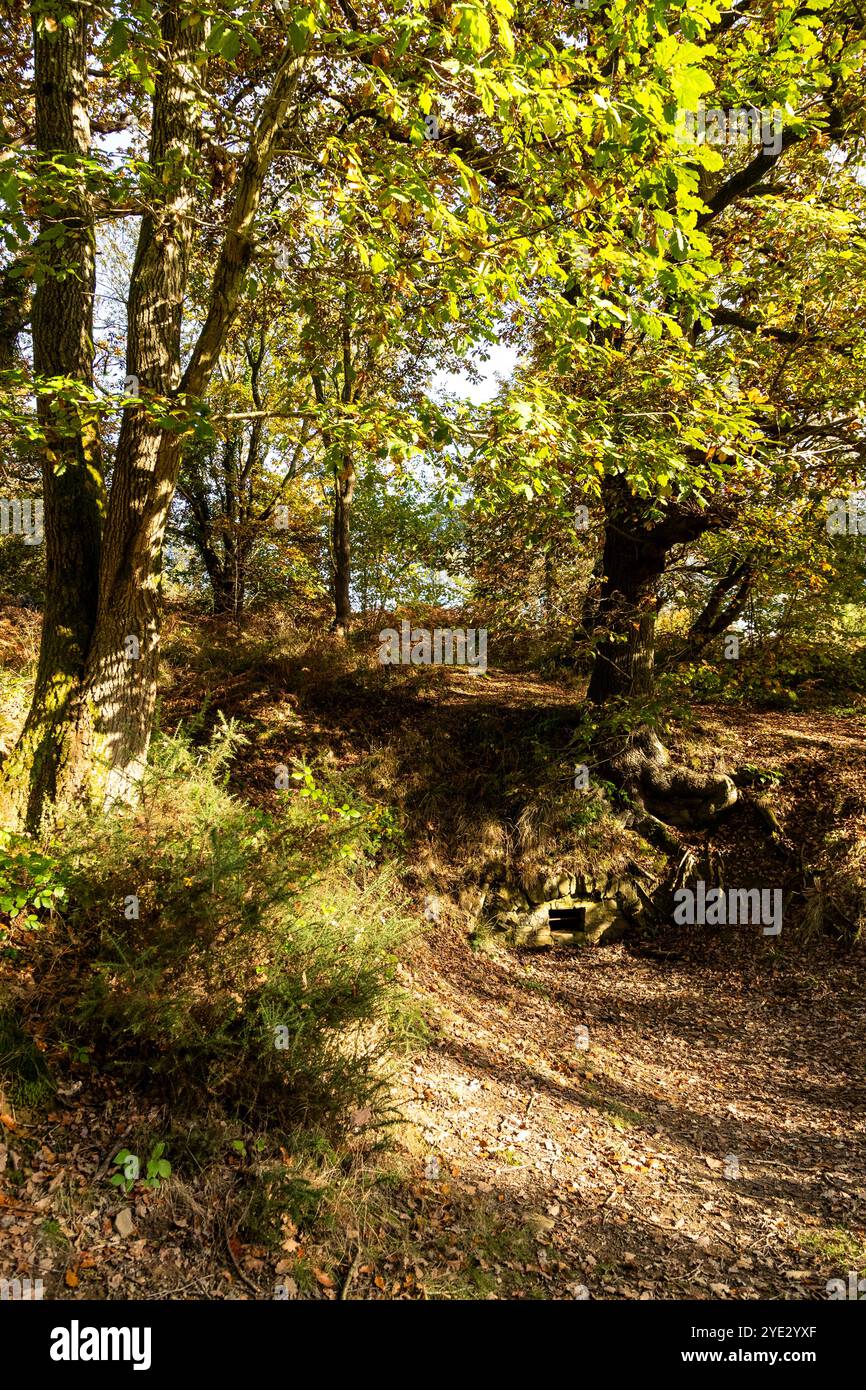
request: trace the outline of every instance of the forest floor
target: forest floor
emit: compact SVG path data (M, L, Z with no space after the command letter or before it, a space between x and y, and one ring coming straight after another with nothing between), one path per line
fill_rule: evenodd
M402 1067L395 1096L402 1117L382 1149L367 1144L358 1114L354 1171L331 1171L318 1220L284 1219L278 1248L229 1228L224 1197L248 1160L239 1154L175 1174L158 1192L139 1190L126 1200L107 1184L110 1161L136 1127L159 1133L165 1111L73 1057L57 1061L59 1089L49 1112L17 1110L0 1094L0 1277L39 1275L49 1298L173 1298L825 1299L827 1280L866 1272L866 955L815 924L802 900L793 930L765 938L758 927L666 927L651 940L591 949L512 950L493 937L473 943L454 919L430 924L401 967L402 980L426 1015L431 1037ZM860 847L866 818L866 723L860 714L708 708L698 710L698 737L778 776L778 807L789 839L811 848L810 863L830 833ZM358 757L350 726L376 717L344 688L297 699L252 679L238 684L234 709L269 726L271 707L350 762ZM730 884L785 882L789 871L743 805L713 839ZM558 683L494 672L478 691L481 719L530 716L568 702ZM486 737L472 722L473 686L458 680L421 693L442 729L452 714L468 747ZM392 722L424 720L409 694ZM191 690L177 678L170 698L181 711Z
M730 942L708 962L702 942L678 938L674 958L640 957L621 945L580 954L564 947L528 957L468 955L461 941L436 942L435 963L422 972L436 1009L436 1041L411 1075L409 1113L414 1121L417 1150L438 1155L453 1205L426 1183L421 1230L454 1222L449 1245L462 1253L464 1277L478 1289L500 1296L627 1298L813 1298L826 1296L825 1281L866 1263L866 1136L862 1127L864 1009L863 962L795 966L749 950L736 959ZM500 1258L481 1247L476 1270L466 1258L477 1194L489 1194L502 1206ZM509 1250L509 1237L524 1234L526 1255ZM430 1275L443 1279L441 1262Z

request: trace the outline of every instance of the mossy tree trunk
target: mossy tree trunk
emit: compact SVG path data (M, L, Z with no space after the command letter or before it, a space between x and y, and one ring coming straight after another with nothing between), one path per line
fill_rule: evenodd
M656 620L659 606L659 588L672 547L694 541L706 531L721 524L721 512L669 504L661 518L652 518L649 503L631 495L622 477L607 478L601 491L605 509L605 537L602 559L603 575L601 593L595 612L596 629L601 629L588 689L588 699L597 705L616 698L651 697L655 683Z
M66 11L71 22L49 28L33 17L36 147L45 163L61 156L72 173L41 185L38 235L33 251L41 272L32 307L33 365L36 378L68 381L72 392L38 390L37 411L43 433L42 477L46 558L46 598L34 695L23 730L3 769L4 785L18 818L32 827L39 823L44 802L55 798L58 785L86 755L77 730L78 695L96 616L104 494L99 436L95 415L84 400L73 400L77 383L85 396L93 387L93 301L95 286L95 245L93 212L75 162L90 156L90 128L86 101L88 38L87 7L71 3Z
M182 376L180 331L195 188L193 173L198 136L193 57L201 41L194 24L183 26L169 14L166 20L171 42L156 93L150 163L155 170L163 170L167 193L158 210L143 220L130 301L129 370L139 376L142 394L164 394L176 405L201 402L233 324L254 248L254 225L265 177L295 96L303 60L289 52L280 63L241 164L228 224L211 281L205 320ZM161 558L165 529L180 470L182 447L181 433L155 426L144 410L125 412L110 498L103 550L97 623L85 674L85 715L95 731L95 769L104 803L136 801L147 758L156 702L159 659ZM128 658L129 637L137 640L139 659Z
M192 234L199 125L195 56L201 45L201 17L193 23L180 6L168 5L162 14L162 45L152 107L149 160L153 191L142 221L129 293L127 370L138 379L140 396L124 411L101 544L102 489L96 436L83 411L49 398L39 403L46 430L44 512L50 591L36 689L22 736L5 769L7 786L30 824L38 824L47 805L97 793L106 803L135 801L146 761L156 699L159 650L160 578L163 537L181 460L181 433L165 427L156 415L201 401L233 322L253 248L253 230L263 183L296 91L303 60L289 52L281 60L242 161L227 229L216 261L205 320L185 370L181 376L181 322ZM40 340L35 369L45 376L60 372L86 388L92 383L93 228L83 196L67 183L61 189L65 235L56 254L65 256L73 245L85 274L60 280L48 275L34 306L34 336ZM47 157L60 151L85 156L90 145L86 109L87 30L82 6L72 5L73 25L44 30L35 23L38 123L37 138Z
M334 502L332 526L332 543L334 590L334 611L333 630L340 636L348 632L351 622L351 518L356 482L356 473L351 458L345 455L334 471Z

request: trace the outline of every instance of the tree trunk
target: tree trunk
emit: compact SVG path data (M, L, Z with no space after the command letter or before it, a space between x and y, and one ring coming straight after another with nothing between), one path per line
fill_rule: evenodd
M214 271L207 315L182 378L180 374L180 330L194 202L198 111L196 53L201 47L201 21L177 7L163 13L161 63L153 104L150 151L153 192L142 222L129 293L128 372L139 379L141 398L124 412L102 547L95 623L80 687L73 659L82 651L77 632L59 634L46 652L44 691L37 693L28 723L75 701L77 718L71 742L77 756L64 758L52 782L43 775L30 799L29 818L37 820L45 796L67 801L80 792L100 790L104 803L135 801L146 761L156 701L162 542L180 464L181 438L149 417L148 400L197 403L202 397L233 322L253 248L253 228L265 178L296 91L304 60L289 51L280 63L242 161L229 221ZM56 528L88 538L86 506L77 492L73 509L64 512L64 493L46 492L45 538ZM75 81L84 92L83 29L58 26L65 52L76 54ZM77 87L67 82L62 94L79 142L86 133ZM79 608L89 591L72 577L63 593ZM77 380L90 381L92 349L76 371ZM54 330L66 317L55 308ZM92 273L85 300L92 306Z
M242 161L228 225L214 271L205 321L180 382L180 322L186 283L190 222L196 187L191 170L197 141L194 57L201 39L197 24L182 25L170 14L165 20L173 45L155 94L151 165L171 172L163 202L144 220L133 275L136 291L130 302L130 368L148 388L196 403L202 399L234 321L254 246L253 229L264 181L295 94L304 59L289 52L281 62ZM181 442L177 432L156 431L143 415L127 411L120 442L105 537L98 620L85 678L89 708L98 711L103 802L135 802L146 763L156 699L159 651L160 577L163 535L180 468ZM124 648L129 635L138 639L140 659L127 659Z
M206 539L199 533L196 539L196 543L207 573L212 595L213 614L223 614L230 610L231 604L231 588L226 575L224 563L210 541Z
M12 370L15 366L18 338L30 318L32 287L31 281L32 269L29 264L25 264L25 257L19 254L16 260L0 274L0 373Z
M232 554L232 568L231 611L234 623L239 624L243 615L246 601L246 572L249 547L244 543L237 541Z
M161 196L142 218L128 301L127 373L138 379L139 402L124 410L104 535L97 622L85 675L88 723L95 712L96 755L106 779L105 800L132 800L145 766L155 706L159 650L159 593L163 537L180 455L180 437L150 417L148 402L172 397L180 383L181 321L187 281L199 136L194 58L201 41L200 23L185 23L173 6L163 16L164 58L156 82L148 165L159 175Z
M220 560L213 550L202 551L212 592L214 614L218 616L230 616L235 623L240 623L245 608L246 594L246 570L252 543L238 543L226 547L224 560Z
M42 474L46 563L46 597L35 689L24 728L2 771L15 815L36 829L46 800L54 800L58 782L83 754L76 728L79 687L96 615L104 493L98 427L86 404L70 405L38 387L37 410L43 433ZM68 193L61 217L65 235L57 239L58 212L55 192L40 217L35 253L43 272L32 303L33 365L36 378L66 378L90 391L93 385L93 298L95 286L95 245L93 217L82 181ZM86 104L87 24L83 5L69 6L71 25L61 24L53 30L33 25L37 149L42 158L86 159L90 152L90 128Z
M658 604L658 584L665 567L667 551L641 523L639 509L628 507L619 487L609 484L604 487L607 519L602 561L604 578L594 619L604 634L596 648L587 698L597 704L622 696L651 695L654 686L655 627Z
M707 530L724 523L724 508L698 510L694 504L667 503L661 519L650 516L650 505L631 495L622 477L606 479L602 491L606 514L603 587L598 610L603 635L596 652L587 698L598 705L609 699L652 697L655 671L655 632L660 583L671 547L695 540ZM738 794L730 778L721 774L705 774L674 764L649 722L641 718L627 731L607 732L601 720L595 749L611 780L625 792L638 817L635 826L651 836L659 831L659 823L691 829L709 825L735 802Z
M342 636L348 632L351 621L351 512L356 482L356 473L351 459L344 454L339 468L334 469L334 505L332 531L332 542L335 614L332 626L333 631Z
M659 600L659 583L667 565L668 555L673 546L693 541L706 531L724 524L725 513L721 506L714 511L669 502L661 519L650 519L648 504L630 494L622 477L606 478L602 488L606 522L603 562L604 579L596 616L603 633L596 649L587 698L596 705L617 697L652 696L655 680L655 631Z

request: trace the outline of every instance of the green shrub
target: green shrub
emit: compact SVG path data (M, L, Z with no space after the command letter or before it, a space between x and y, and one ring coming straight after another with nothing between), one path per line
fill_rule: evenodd
M157 740L139 809L70 820L58 830L57 871L68 892L68 909L33 940L34 993L28 1004L48 1019L63 1017L64 1040L91 1047L102 1062L163 1081L178 1098L206 1095L238 1117L266 1116L270 1127L338 1124L346 1112L369 1106L381 1116L386 1087L384 1063L400 1024L402 1001L394 976L407 925L396 909L395 877L379 861L379 849L391 830L390 819L343 787L305 767L297 773L298 789L282 793L277 815L251 807L227 790L228 766L245 739L235 726L222 721L207 747L197 748L187 732Z
M41 1052L32 1038L22 1027L12 1010L4 1008L0 1010L0 1076L12 1102L35 1108L48 1103L54 1095L55 1085L49 1069Z
M66 896L65 887L59 879L59 866L55 857L42 851L24 836L0 829L0 943L7 929L1 918L18 919L18 925L37 928L40 919L34 914L38 910L54 910Z

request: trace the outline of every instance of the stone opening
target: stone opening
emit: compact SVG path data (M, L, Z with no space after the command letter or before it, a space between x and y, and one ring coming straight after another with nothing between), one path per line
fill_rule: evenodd
M551 929L568 930L576 931L584 929L585 921L585 907L570 906L572 907L549 907L548 912L548 924Z

